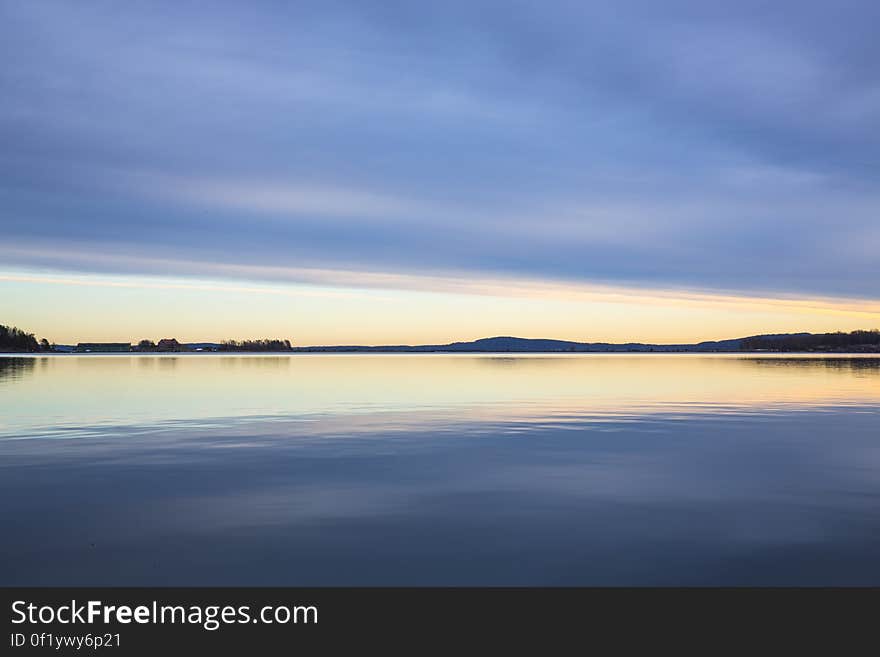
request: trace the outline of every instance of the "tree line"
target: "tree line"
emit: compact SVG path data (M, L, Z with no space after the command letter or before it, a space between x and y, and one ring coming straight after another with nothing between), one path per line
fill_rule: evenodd
M858 330L847 333L841 332L818 334L802 334L787 336L757 336L745 339L740 346L742 350L801 351L837 351L851 349L867 348L874 350L880 347L880 330L873 330Z
M218 347L218 351L230 352L237 351L273 352L284 351L291 351L292 347L290 341L286 339L265 339L245 340L241 341L233 340L225 340L220 343Z
M53 347L44 337L38 341L32 333L28 333L16 327L9 327L4 325L0 325L0 351L15 352L33 352L52 351Z
M292 351L291 341L284 339L265 339L241 340L225 340L215 346L206 346L205 349L227 352L245 351L250 352L265 352ZM163 351L162 345L157 345L153 340L143 339L138 342L133 350L141 352ZM175 342L173 351L188 351L192 348L186 344L179 344Z

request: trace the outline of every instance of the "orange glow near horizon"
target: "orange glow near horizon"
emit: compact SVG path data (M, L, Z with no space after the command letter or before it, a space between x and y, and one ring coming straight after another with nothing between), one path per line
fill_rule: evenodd
M332 344L437 344L500 335L596 342L687 343L765 333L850 330L880 327L880 301L813 297L777 297L700 291L575 284L566 282L348 272L326 270L288 269L291 282L269 282L253 278L200 279L13 271L0 272L4 324L13 324L60 344L82 341L133 341L173 336L183 341L217 341L229 338L272 337L287 338L299 345ZM254 268L239 274L268 273Z

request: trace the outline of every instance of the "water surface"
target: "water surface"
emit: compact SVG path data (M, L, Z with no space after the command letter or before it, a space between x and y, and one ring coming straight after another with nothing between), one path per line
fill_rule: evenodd
M0 358L0 584L185 585L496 584L880 584L880 359L868 357L627 354L601 355L77 355Z

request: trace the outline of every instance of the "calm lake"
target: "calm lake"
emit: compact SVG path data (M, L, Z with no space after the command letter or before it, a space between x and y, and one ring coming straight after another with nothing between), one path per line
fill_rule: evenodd
M877 357L713 355L404 355L112 355L0 357L0 585L355 585L880 584L880 361Z

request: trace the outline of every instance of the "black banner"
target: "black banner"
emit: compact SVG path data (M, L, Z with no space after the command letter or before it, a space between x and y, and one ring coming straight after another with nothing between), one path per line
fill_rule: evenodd
M531 647L542 653L549 647L574 642L586 647L611 640L616 647L693 643L711 631L714 640L758 647L765 639L802 640L835 623L842 641L873 632L874 605L880 592L876 589L662 589L508 588L486 589L448 588L94 588L2 588L6 632L2 654L94 654L113 655L227 651L315 649L320 654L354 646L373 649L394 648L418 652L428 647L467 648L477 638L496 647Z

